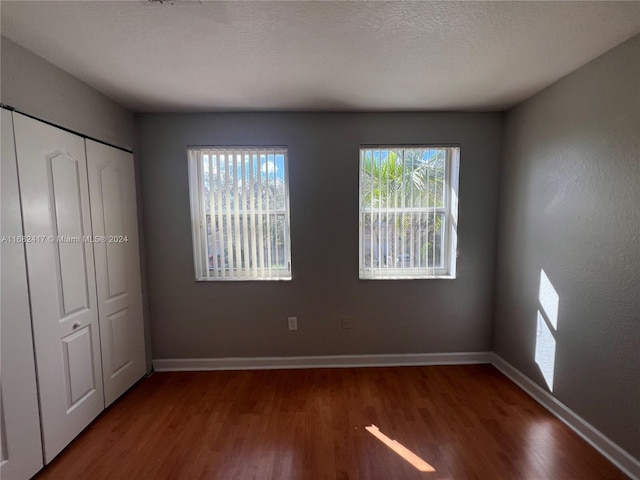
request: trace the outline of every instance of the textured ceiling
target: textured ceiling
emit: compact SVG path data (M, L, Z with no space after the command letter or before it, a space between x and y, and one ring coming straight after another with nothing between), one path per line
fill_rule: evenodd
M640 31L640 2L285 2L249 1L227 2L166 0L162 3L145 1L1 1L2 34L135 111L278 110L498 110L512 106Z

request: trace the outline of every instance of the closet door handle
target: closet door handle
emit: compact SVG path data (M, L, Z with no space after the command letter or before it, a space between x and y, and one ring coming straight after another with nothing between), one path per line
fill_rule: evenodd
M81 323L79 322L77 322L72 325L72 329L74 330L78 329L81 325Z

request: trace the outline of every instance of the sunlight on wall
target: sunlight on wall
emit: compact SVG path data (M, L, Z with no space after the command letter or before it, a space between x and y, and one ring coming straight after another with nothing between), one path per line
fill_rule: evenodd
M553 386L556 348L556 341L554 336L546 321L538 310L536 339L535 360L539 367L550 390L553 391Z
M559 296L548 278L544 270L541 270L541 274L539 292L539 301L543 311L547 316L554 330L557 330L557 319L559 303Z
M553 391L554 375L556 355L556 336L558 320L559 296L550 281L544 270L541 270L539 290L539 309L537 315L535 359L547 384L550 391Z

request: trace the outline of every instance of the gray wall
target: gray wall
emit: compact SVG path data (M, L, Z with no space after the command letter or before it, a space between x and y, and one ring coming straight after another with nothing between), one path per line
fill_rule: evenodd
M548 388L535 361L537 312L540 307L538 295L541 268L545 272L559 296L553 395L634 456L640 458L640 60L640 36L636 36L575 72L507 113L500 203L496 313L494 329L494 351L542 386Z
M154 358L189 358L438 352L473 352L490 350L493 306L498 179L502 124L502 114L433 113L429 114L241 113L233 114L143 114L138 117L141 152L147 254L152 261L148 265ZM358 281L358 149L361 144L441 143L461 144L458 271L456 280ZM186 151L188 145L288 145L289 157L293 280L289 282L198 282L194 281ZM288 332L286 317L298 315L299 331ZM353 316L353 329L341 330L340 318L346 314Z
M0 37L0 101L31 115L94 138L119 146L133 148L136 136L134 115L99 92L45 60L4 37Z
M134 157L136 164L136 180L138 188L138 213L140 228L142 280L143 284L143 308L145 312L145 332L147 344L147 368L151 369L150 327L149 323L145 267L146 263L144 248L144 232L142 228L142 211L140 178L137 151L137 137L134 114L111 100L99 92L40 57L4 37L0 37L0 102L43 120L110 144L134 150Z

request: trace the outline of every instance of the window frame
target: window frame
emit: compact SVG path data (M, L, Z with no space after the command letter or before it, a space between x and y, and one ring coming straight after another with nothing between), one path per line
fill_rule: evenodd
M292 280L291 257L291 241L289 187L288 160L288 150L286 146L191 146L187 147L192 239L195 281L285 281ZM241 156L258 154L258 166L261 161L260 155L266 155L265 162L269 161L268 156L273 154L275 160L276 155L283 155L284 207L276 210L270 209L260 214L264 216L276 216L284 214L284 256L282 260L284 266L278 267L267 265L263 266L264 275L254 276L239 275L240 268L229 269L210 267L209 262L208 228L207 216L214 216L213 203L210 199L212 212L207 214L206 209L204 169L201 158L209 153L216 153L224 156L227 163L227 155ZM235 241L229 246L236 254L243 251L243 246ZM214 214L220 219L232 214L227 213L223 210ZM245 214L241 207L238 212L240 219ZM259 213L247 212L248 217ZM234 273L230 275L223 275L225 271ZM244 228L245 222L241 219L240 223ZM256 243L261 242L257 234ZM215 276L210 273L218 271ZM202 274L206 271L207 275Z
M374 145L360 145L359 150L358 187L359 243L359 280L409 280L432 279L455 279L457 267L458 192L459 184L460 154L460 144L379 144ZM445 162L445 176L443 202L444 206L440 207L429 208L428 214L444 215L444 225L442 233L442 266L438 267L403 267L365 267L365 242L363 225L365 214L375 215L375 207L371 206L367 208L363 207L363 151L373 151L410 150L412 149L444 149L446 153ZM416 213L425 212L421 207L394 207L383 210L387 212Z

